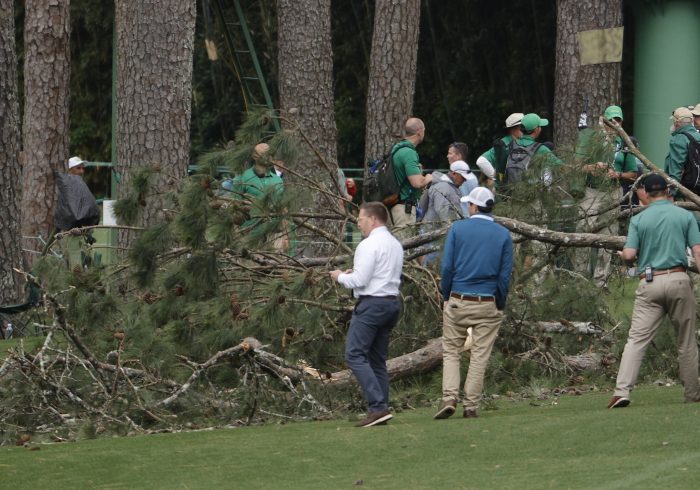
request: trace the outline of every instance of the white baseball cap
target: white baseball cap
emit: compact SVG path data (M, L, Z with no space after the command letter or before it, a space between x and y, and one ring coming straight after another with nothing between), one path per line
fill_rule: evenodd
M452 171L459 174L466 179L467 179L471 171L467 163L462 160L457 160L450 165L450 171Z
M482 187L475 187L469 194L466 199L467 202L474 204L479 207L489 207L493 206L495 199L494 195L488 188Z
M520 125L523 117L524 117L524 113L514 113L510 115L509 115L505 121L505 127L507 128L511 128Z
M71 169L78 166L84 165L85 161L80 158L81 157L75 156L71 157L68 161L68 168Z

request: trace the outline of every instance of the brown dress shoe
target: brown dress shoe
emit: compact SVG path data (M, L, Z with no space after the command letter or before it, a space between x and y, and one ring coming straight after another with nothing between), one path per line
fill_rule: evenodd
M369 427L377 425L386 425L386 422L393 417L389 410L385 410L383 411L369 412L366 418L357 423L354 427Z
M454 400L443 401L437 413L434 415L434 419L446 419L455 413L456 409L456 401Z
M469 409L465 408L463 412L463 417L466 418L478 418L478 416L477 411L473 409Z

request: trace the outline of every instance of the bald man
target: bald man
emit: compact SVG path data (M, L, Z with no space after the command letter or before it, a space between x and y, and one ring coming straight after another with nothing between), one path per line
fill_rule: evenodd
M423 175L416 147L425 139L425 125L420 119L412 117L407 120L404 127L404 139L392 147L393 163L396 179L400 186L399 202L390 208L392 224L394 228L407 227L416 223L416 205L420 199L421 189L427 186L432 180L432 175ZM406 235L406 229L399 233Z

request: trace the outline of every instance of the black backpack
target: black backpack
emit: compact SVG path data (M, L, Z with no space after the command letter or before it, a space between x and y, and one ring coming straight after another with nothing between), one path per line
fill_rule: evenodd
M389 153L385 154L381 159L374 160L370 165L365 179L363 185L363 202L380 201L388 207L395 205L400 199L400 192L402 185L398 183L395 175L393 161L393 156L399 149L404 147L397 143Z
M683 133L689 140L687 157L682 172L680 183L693 192L700 195L700 141L696 140L690 133Z
M505 174L505 184L514 184L522 180L523 175L528 168L531 161L541 144L535 143L529 146L522 146L513 138L508 147L508 156L506 161Z

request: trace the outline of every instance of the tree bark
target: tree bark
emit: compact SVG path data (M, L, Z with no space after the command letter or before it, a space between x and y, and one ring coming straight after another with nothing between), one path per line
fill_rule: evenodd
M607 106L620 103L621 63L609 63L581 66L577 38L577 34L582 31L596 29L618 27L622 25L622 0L557 0L557 22L554 117L554 141L556 147L575 143L576 137L578 116L584 108L584 102L588 101L589 126L594 124Z
M0 0L0 199L3 204L0 208L0 304L20 302L20 282L13 272L12 267L22 268L20 219L21 179L21 171L18 159L20 144L20 130L17 77L17 63L15 49L15 32L13 0Z
M420 0L405 0L398 2L394 0L376 0L367 100L367 119L365 141L365 166L368 159L378 157L386 153L392 144L401 137L405 121L411 116L415 89L420 13Z
M330 0L278 0L278 57L280 102L283 115L291 120L284 123L285 129L290 129L296 125L313 149L306 149L294 164L289 166L297 173L314 178L319 184L320 188L339 196L337 181L338 164L337 159L337 133L334 110L333 65L331 38ZM340 210L341 202L321 192L311 189L304 189L306 209L314 211ZM340 230L337 222L312 220L312 224L337 236ZM291 185L302 185L304 181L289 173L287 179ZM313 236L306 236L300 229L297 235L301 242L314 240ZM313 245L310 249L313 254L318 251Z
M53 216L56 199L55 180L52 172L65 170L68 157L69 143L70 22L69 0L27 0L25 5L24 48L25 52L24 81L24 105L22 177L22 215L21 236L30 237L29 249L41 250L41 242L37 242L36 236L46 239L53 230ZM26 259L31 263L37 255L27 254Z
M137 171L147 165L161 169L152 181L152 187L138 224L142 226L149 226L166 220L165 209L173 207L167 193L176 189L180 179L186 176L189 159L192 72L194 34L196 13L195 0L117 0L115 5L117 45L117 157L116 168L121 177L118 194L121 199L130 193L130 182ZM120 243L127 246L131 238L129 233L120 236Z

